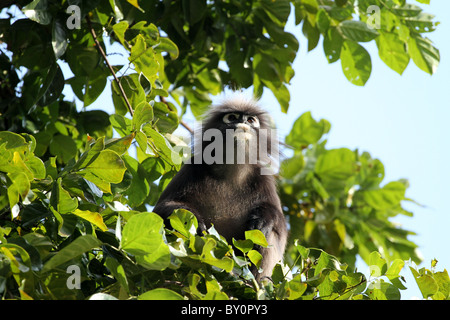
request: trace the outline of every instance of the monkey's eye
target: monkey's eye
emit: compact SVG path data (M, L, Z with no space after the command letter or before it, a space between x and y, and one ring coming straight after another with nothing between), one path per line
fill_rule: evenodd
M223 118L223 121L228 124L229 123L237 121L239 118L239 114L235 113L230 113L226 114Z
M248 116L246 121L250 124L254 126L255 127L259 127L259 121L257 117L255 116Z

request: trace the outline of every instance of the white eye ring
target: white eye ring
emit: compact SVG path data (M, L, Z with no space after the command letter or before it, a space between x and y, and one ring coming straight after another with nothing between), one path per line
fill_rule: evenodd
M237 121L239 118L239 114L237 113L230 113L226 114L223 118L224 123L230 124L229 123Z
M259 120L256 116L244 116L244 121L248 123L252 126L256 128L259 128L260 125Z

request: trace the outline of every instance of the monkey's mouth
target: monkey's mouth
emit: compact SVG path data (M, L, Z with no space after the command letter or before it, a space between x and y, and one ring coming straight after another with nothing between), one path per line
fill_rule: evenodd
M251 127L245 124L239 123L234 133L234 136L235 140L242 141L247 141L253 139L254 135L253 131Z

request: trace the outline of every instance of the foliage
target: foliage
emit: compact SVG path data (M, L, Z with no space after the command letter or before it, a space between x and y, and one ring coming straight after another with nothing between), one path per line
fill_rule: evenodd
M187 109L199 118L211 103L211 95L221 93L226 85L236 89L253 86L256 97L267 87L276 97L285 113L289 106L288 84L294 73L292 65L299 47L299 40L284 28L291 13L308 41L308 50L313 50L323 36L323 49L329 64L341 60L344 75L355 85L364 85L371 74L371 58L361 43L375 40L381 60L401 75L411 58L420 69L433 74L439 62L439 52L423 34L434 30L437 23L419 7L400 0L331 1L327 0L259 1L134 1L116 0L76 1L18 0L0 19L0 193L0 294L6 299L83 299L91 297L106 299L397 299L404 287L400 273L407 259L420 263L415 244L406 237L413 234L394 225L389 219L399 214L412 215L401 207L409 183L405 180L384 183L384 165L365 151L326 148L326 138L331 126L327 120L316 121L308 111L298 119L284 141L293 148L292 155L280 164L279 191L290 228L290 235L285 264L275 267L271 282L255 283L249 265L258 265L260 257L253 245L265 245L265 239L256 231L246 233L246 239L236 239L231 245L213 229L201 236L196 234L197 221L191 213L179 209L170 217L171 226L164 226L162 219L150 211L164 188L181 166L180 141L174 133ZM448 273L411 268L424 298L448 299ZM107 87L111 86L114 114L87 109ZM129 52L120 65L110 65L109 59L116 45ZM369 277L354 269L357 254L372 268ZM66 86L85 106L80 110L61 93ZM378 16L370 12L371 4L380 9ZM368 28L379 19L380 28ZM136 147L137 156L131 156L132 145Z
M389 219L399 214L412 216L412 214L402 208L402 201L412 201L404 196L409 183L405 180L393 181L382 185L384 178L384 166L380 160L372 158L368 152L353 151L346 148L327 149L324 134L330 130L330 123L323 119L317 122L308 111L297 119L291 131L286 138L286 142L295 148L292 158L284 160L281 165L280 194L284 210L288 217L291 230L291 244L296 239L300 239L306 246L322 248L327 252L342 258L345 262L354 267L356 253L368 264L371 252L378 251L389 261L397 259L420 261L415 244L406 238L414 233L396 227Z

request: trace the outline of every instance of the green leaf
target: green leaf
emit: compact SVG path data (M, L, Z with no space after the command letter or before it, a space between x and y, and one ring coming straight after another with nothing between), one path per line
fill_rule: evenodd
M7 172L11 174L15 174L22 173L29 179L27 180L32 180L34 177L33 173L28 167L23 160L19 152L14 152L12 159L8 159L7 165L3 165L2 171Z
M404 19L405 22L408 27L420 33L429 32L430 32L434 31L439 23L435 23L431 20L433 20L435 16L433 15L421 12L420 14L414 17L408 17Z
M128 21L124 20L113 25L112 28L115 34L115 35L124 47L127 47L125 43L125 33L129 26Z
M422 9L418 6L411 4L406 4L402 6L393 6L390 8L393 13L399 16L404 17L413 17L419 15L422 11Z
M168 247L163 238L163 219L157 214L150 212L144 212L132 216L127 222L122 231L121 248L126 251L135 256L138 262L139 263L148 269L155 270L164 270L170 263L170 252Z
M108 140L104 147L107 149L109 149L115 152L119 155L123 155L129 148L136 134L134 132L130 134L121 138Z
M291 179L302 171L305 165L305 161L302 153L295 153L293 157L283 160L280 167L280 172L281 176L287 179Z
M277 69L276 64L272 57L260 53L256 53L253 58L253 68L254 72L258 74L258 75L262 80L266 80L272 83L280 83L281 77Z
M8 259L10 263L6 263L10 267L12 272L16 274L25 273L31 270L32 264L30 256L26 250L20 246L13 243L0 243L0 252L2 257L2 261L6 261L3 259ZM20 279L19 277L15 279Z
M51 13L47 10L47 0L35 0L30 3L24 7L22 9L23 13L30 19L39 23L43 25L47 25L51 23L52 17Z
M8 173L8 177L12 182L8 187L7 192L10 208L13 208L19 201L19 195L24 201L30 189L30 182L28 178L24 173L20 172L15 173Z
M143 124L150 123L153 119L153 109L149 103L145 101L143 101L135 108L133 117L132 121L133 127L136 130L140 130Z
M138 296L138 300L184 300L183 296L171 290L164 288L158 288L146 292Z
M406 50L404 42L400 40L397 34L393 33L381 33L376 41L378 48L378 52L381 59L392 69L401 75L409 64L410 58Z
M331 19L325 9L321 8L318 11L316 18L316 21L317 27L322 34L325 34L329 28L330 26Z
M272 21L273 22L278 25L283 25L287 20L289 16L290 12L290 5L289 1L279 1L263 0L259 2L259 3L269 17Z
M131 53L129 59L135 66L138 73L142 73L149 79L154 79L159 69L159 65L156 59L154 50L151 46L147 48L145 40L143 36L139 34L136 38L135 44L131 48Z
M160 133L154 130L154 129L147 125L142 129L149 138L149 140L152 144L152 148L157 152L159 156L163 158L167 163L176 165L177 166L181 165L182 159L180 155L175 151L168 140Z
M82 254L100 246L103 243L92 235L83 235L85 236L80 236L74 240L62 249L48 261L45 264L41 272L47 272L57 267L62 264L78 257Z
M193 214L187 210L183 209L176 209L168 218L172 227L179 232L188 239L192 235L196 235L198 226L198 221L194 214Z
M417 271L412 267L410 267L410 269L422 294L425 299L437 293L439 289L439 285L438 284L431 274L427 273L426 272L425 274L426 270L422 274Z
M61 214L71 213L73 211L78 208L78 201L76 197L72 198L69 193L69 192L65 190L62 186L62 179L58 178L57 182L54 184L51 199L52 206Z
M338 181L344 181L356 173L356 162L355 153L350 150L346 148L327 150L318 157L317 160L314 171L321 179L323 184L332 182L333 180Z
M125 117L122 115L114 114L112 115L111 115L109 119L111 124L115 130L119 133L119 135L123 137L128 135L132 133L132 120Z
M444 271L434 273L433 276L439 287L439 291L444 297L444 299L448 299L450 295L450 278L448 272L444 268Z
M12 155L15 151L16 152L22 153L28 150L28 144L25 139L25 138L20 135L19 134L8 131L1 131L0 134L0 145L5 145L5 149L9 151L10 151ZM3 151L1 155L3 156Z
M179 123L179 118L175 107L172 104L172 108L168 108L171 104L170 103L154 102L153 109L155 120L156 125L160 132L166 132L171 133L178 127Z
M342 69L347 79L352 83L359 86L364 86L368 80L371 74L372 66L370 55L364 48L357 43L352 41L344 40L343 45L340 56Z
M290 95L289 91L286 86L282 84L278 86L274 86L272 82L264 81L264 84L272 91L280 106L283 113L287 113L288 109L289 109Z
M378 32L374 29L369 28L367 24L363 21L349 20L345 20L339 24L338 28L345 38L358 42L366 42L370 41L374 39L378 36Z
M211 238L208 238L208 239L204 245L202 251L201 257L201 261L224 270L227 272L231 272L232 268L233 270L234 263L232 259L226 256L220 259L215 256L214 250L217 246L217 241Z
M324 134L329 132L331 125L327 120L322 119L319 121L314 120L310 112L308 111L301 115L294 123L292 128L290 132L286 137L286 143L296 149L301 150L311 144L318 142Z
M66 163L75 157L77 153L77 147L75 141L71 137L59 134L52 137L49 147L51 154L56 156L58 161Z
M62 25L60 21L56 20L58 21L54 21L52 29L52 44L53 50L55 54L55 58L58 59L64 54L68 45L65 26Z
M303 34L307 37L308 41L308 52L313 50L314 49L315 49L319 42L320 38L320 32L318 28L310 23L309 19L305 19L303 23L302 30Z
M52 67L47 71L46 78L35 99L39 105L44 106L48 105L56 101L60 96L64 88L65 82L63 74L60 67L57 63L53 63Z
M293 277L295 278L288 282L288 286L287 290L288 294L288 298L289 300L293 300L297 299L303 295L307 288L307 284L302 282L301 275L297 275L299 276Z
M398 288L389 283L385 282L381 279L371 284L370 284L368 289L366 290L366 294L368 295L370 299L375 300L399 300L401 296Z
M89 210L82 210L76 209L72 211L73 214L86 220L90 222L99 228L103 231L107 231L108 227L106 226L100 213L91 211Z
M98 67L88 76L83 76L79 75L69 79L66 82L71 85L72 88L77 97L84 102L84 107L86 107L93 103L100 96L104 89L107 83L107 77L109 72L106 68ZM92 134L94 132L89 132ZM89 112L93 113L94 111Z
M347 267L347 265L339 262L339 260L335 257L323 251L322 251L318 259L317 260L316 266L314 271L314 275L316 276L323 272L326 268L328 270L341 271L345 271Z
M408 41L408 51L411 57L417 66L422 70L432 75L436 72L440 61L440 55L439 50L434 47L431 42L428 38L424 38L416 34L412 34Z
M400 272L403 268L406 262L400 259L395 259L392 263L391 265L386 272L386 275L393 285L402 290L405 290L406 288L400 280L401 279Z
M160 38L160 42L155 48L156 51L159 52L163 51L169 53L171 59L173 60L177 59L179 55L179 51L178 48L175 43L168 38Z
M246 253L253 249L253 241L249 240L235 240L233 237L233 245L238 249L244 253Z
M77 46L71 47L66 52L65 57L72 71L75 76L88 76L97 71L100 62L101 57L97 49L93 46Z
M328 63L333 63L340 59L341 52L343 43L343 39L337 28L330 28L324 35L323 47L325 55L328 61Z
M254 244L259 245L263 247L267 247L268 245L267 241L264 235L260 230L256 229L252 230L249 230L245 231L245 239L247 240L251 240Z
M145 92L140 83L138 73L133 73L128 75L120 77L119 80L121 84L127 98L132 107L137 106L142 102L146 101ZM116 112L119 115L125 115L129 111L125 101L119 88L116 82L112 80L111 84L111 88L113 101ZM131 132L127 132L128 135Z
M254 250L250 250L247 254L248 257L252 263L258 267L260 267L263 258L262 256L258 251Z
M398 181L394 181L387 184L381 189L371 190L358 191L358 192L366 202L369 205L374 209L383 210L400 207L400 201L404 200L406 188L404 184Z
M387 269L387 265L386 260L382 258L380 253L376 252L372 252L369 257L369 265L371 272L370 276L373 277L379 277L386 274Z
M24 159L24 162L27 167L32 173L35 179L44 179L46 176L46 171L45 166L41 159L32 155L33 154L28 154L28 157Z
M207 11L207 7L205 2L201 0L190 0L188 1L183 1L181 2L185 20L189 22L190 25L193 25L200 21L205 15Z
M110 270L114 277L126 291L128 294L130 291L128 281L124 267L116 260L112 258L108 257L106 257L105 264L106 267Z
M126 191L125 194L128 198L128 205L132 207L136 207L143 203L147 197L150 191L150 187L146 179L146 173L144 167L135 159L125 154L122 158L123 159L128 171L132 175L132 179L131 184Z
M102 151L95 157L96 158L80 171L80 174L84 175L86 179L90 180L91 175L93 175L99 179L104 181L108 183L120 183L126 170L124 163L120 156L116 152L107 149Z
M294 244L298 252L299 252L303 259L307 259L308 258L310 253L310 249L304 247L298 243L298 239L297 241L296 239Z

